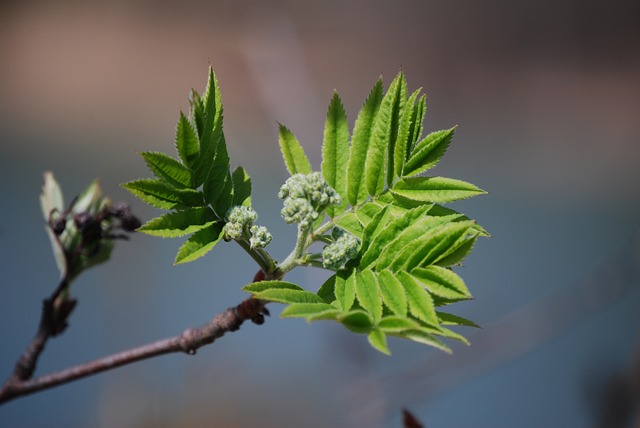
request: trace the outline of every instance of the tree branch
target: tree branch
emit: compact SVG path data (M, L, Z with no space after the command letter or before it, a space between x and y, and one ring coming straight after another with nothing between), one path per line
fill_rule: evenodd
M169 353L182 352L192 355L196 354L197 349L213 342L228 332L237 331L245 320L250 320L257 324L263 324L265 315L269 315L264 302L253 298L248 298L238 305L228 309L217 315L208 323L200 327L186 329L180 335L148 344L53 373L35 378L30 378L38 356L42 350L49 335L41 328L36 336L16 365L14 372L5 384L0 390L0 404L24 395L30 394L138 361ZM27 353L32 365L25 371L23 367Z

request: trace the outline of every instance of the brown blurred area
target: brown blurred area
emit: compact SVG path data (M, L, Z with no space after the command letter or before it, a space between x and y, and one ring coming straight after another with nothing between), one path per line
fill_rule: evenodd
M433 131L459 124L455 140L435 174L468 180L491 192L487 198L464 205L495 237L478 247L463 275L477 300L466 306L483 326L469 349L455 348L453 357L432 354L417 345L392 342L393 357L384 360L367 347L365 339L337 332L339 328L301 325L274 317L258 330L250 326L192 359L145 365L22 400L0 418L9 426L42 426L59 416L72 426L250 426L367 427L400 426L400 410L407 405L430 428L441 426L583 426L575 421L605 420L616 394L599 385L587 410L580 381L611 361L611 372L629 374L629 351L638 337L637 293L625 299L639 284L638 232L640 208L640 1L559 0L267 1L15 1L0 2L0 185L0 194L6 202L0 209L0 242L2 276L33 282L34 269L26 261L39 257L31 246L20 252L7 250L17 223L46 247L38 217L30 224L14 206L35 211L42 170L52 168L76 188L99 174L108 191L124 197L117 184L147 174L135 150L171 151L178 110L187 110L189 89L203 90L210 63L220 80L225 109L225 132L233 164L243 164L254 179L257 204L272 204L272 217L260 210L261 219L280 225L274 193L286 175L277 145L277 121L293 130L318 168L326 107L335 89L341 95L352 127L358 108L380 74L387 84L400 69L406 73L410 89L423 86L427 96L426 130ZM51 353L76 361L79 343L103 343L82 360L137 344L125 339L141 330L145 341L205 321L213 309L206 307L194 316L190 306L212 302L222 310L245 296L209 287L205 296L166 282L187 272L170 266L174 244L135 238L117 270L136 279L138 288L119 288L110 283L99 292L82 289L81 308L100 302L99 308L69 328L81 334ZM9 368L30 334L42 287L34 300L33 290L22 289L0 303L3 339L1 366ZM217 280L218 255L192 265L193 283ZM630 386L628 413L637 412L637 381ZM620 276L607 271L594 279L592 268L604 263ZM106 338L95 340L85 322ZM36 302L35 308L22 309L16 302ZM67 405L83 398L82 411ZM13 324L25 325L26 333L14 331ZM303 280L320 281L311 273Z
M534 189L559 182L578 191L605 192L604 184L593 176L606 172L621 184L639 157L640 63L640 6L634 1L544 1L532 2L419 1L387 2L213 1L3 2L0 28L0 52L4 63L0 79L0 112L6 124L28 124L29 129L92 134L103 132L147 137L155 149L164 146L179 108L185 109L188 88L203 86L203 69L211 62L222 80L227 114L227 130L244 146L272 144L276 119L290 126L318 153L321 130L319 120L334 88L341 92L352 121L360 103L380 72L389 79L402 68L412 85L424 85L439 129L460 122L462 130L509 133L509 139L490 134L482 145L468 141L463 149L479 161L488 162L498 157L507 165L511 156L529 161L506 169ZM571 184L560 173L568 163L582 176ZM131 139L113 138L111 144L131 147ZM625 182L636 195L640 190L639 183ZM88 144L80 138L66 144Z

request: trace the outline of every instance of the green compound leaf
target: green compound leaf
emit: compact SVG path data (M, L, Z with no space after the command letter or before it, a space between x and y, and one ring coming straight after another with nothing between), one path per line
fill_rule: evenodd
M372 218L365 228L363 234L360 252L365 255L369 251L370 241L380 234L394 217L388 207L385 207ZM361 263L362 268L367 266Z
M385 333L379 328L374 328L368 335L368 340L372 347L383 353L387 355L392 355L388 347Z
M397 181L391 190L392 195L403 197L416 201L443 203L444 202L450 202L486 193L472 184L465 181L442 177L411 177Z
M190 207L203 206L204 204L202 193L192 189L179 189L174 187L159 179L138 179L122 184L121 186L137 197L149 204L155 207L163 209L176 209Z
M389 169L385 163L391 162L391 172L393 172L393 155L389 156L388 151L393 154L397 135L398 117L399 113L403 106L406 99L406 82L403 73L399 73L391 84L381 103L373 123L369 146L366 154L365 167L365 182L367 191L369 195L374 196L380 194L384 188L386 175L386 170Z
M455 273L448 269L437 266L429 266L425 268L419 268L411 270L411 275L415 278L432 294L450 301L465 300L473 298L463 280Z
M433 300L430 294L426 291L418 280L415 277L403 271L398 273L399 278L406 291L409 309L409 311L412 315L431 326L439 326L438 319L436 314Z
M453 137L456 127L450 129L434 132L425 137L423 140L416 145L402 172L402 176L413 176L432 168L438 163L446 151Z
M223 235L223 222L219 221L214 223L209 226L194 233L180 248L176 256L174 263L175 265L185 263L191 262L203 256L212 249L219 242Z
M184 114L180 111L180 115L176 130L175 144L178 153L182 161L187 167L192 168L200 152L200 146L197 134Z
M233 172L231 177L233 185L233 201L232 206L242 206L251 207L251 193L252 189L251 180L245 169L241 167L237 167Z
M137 230L151 236L170 237L177 237L189 234L205 228L209 226L219 219L209 207L196 207L169 213L151 220Z
M368 156L369 147L373 123L381 103L383 95L383 86L382 81L380 78L374 86L367 98L356 120L354 128L349 156L347 172L347 190L348 202L354 206L367 200L367 193L365 183L365 163Z
M283 310L280 316L284 318L303 318L308 321L321 320L335 320L340 313L334 306L326 303L296 303L288 306Z
M376 323L382 318L382 299L379 292L379 287L377 278L373 271L369 270L365 270L355 275L355 289L357 298L360 306L372 316L374 323Z
M347 173L346 173L349 150L349 131L347 123L347 117L342 103L338 94L335 92L329 106L324 131L322 153L322 163L321 167L322 173L328 184L338 192L343 199L342 204L338 207L329 207L326 211L331 218L345 210L347 200L346 187Z
M399 316L407 316L407 299L404 287L398 278L391 272L386 270L385 270L378 273L379 284L380 290L380 294L385 305L395 314Z
M191 186L192 174L190 170L177 160L161 152L146 151L141 153L140 153L150 170L160 179L177 188L185 188Z
M422 89L415 90L405 104L405 107L401 114L398 126L398 131L397 138L393 154L393 171L389 171L389 184L402 175L409 147L413 144L411 131L412 121L414 118L415 103L418 96Z
M312 170L310 163L301 145L293 133L283 125L279 123L279 143L287 169L291 175L300 174L310 174Z

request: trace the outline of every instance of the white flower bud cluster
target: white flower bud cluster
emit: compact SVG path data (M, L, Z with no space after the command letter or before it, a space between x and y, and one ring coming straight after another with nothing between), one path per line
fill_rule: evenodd
M338 269L349 259L355 258L358 253L360 243L358 239L349 233L343 231L342 229L334 228L332 234L334 238L334 242L325 246L322 253L323 263L323 267L330 269Z
M263 248L270 243L272 239L272 235L268 231L266 227L253 225L250 230L251 234L250 243L251 248Z
M284 206L281 212L282 216L287 223L297 223L304 228L309 228L312 224L329 205L337 205L341 203L341 196L332 188L331 188L320 172L316 172L309 174L296 174L289 178L281 188L278 194L279 198L284 200Z
M227 216L228 220L223 229L225 240L233 239L237 240L248 239L252 248L263 248L271 242L272 236L264 226L257 226L253 224L257 218L257 214L253 209L243 206L234 206L228 211Z

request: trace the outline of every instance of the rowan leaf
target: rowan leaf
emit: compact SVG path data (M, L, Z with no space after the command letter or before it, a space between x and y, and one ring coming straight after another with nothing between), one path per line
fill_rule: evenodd
M193 166L200 153L200 148L198 136L188 120L184 114L180 112L179 120L176 128L175 145L178 153L184 165L190 168Z
M203 194L199 191L191 189L179 189L174 187L159 179L138 179L120 185L131 193L145 202L155 207L165 209L175 209L191 207L204 206Z
M329 207L326 211L331 218L345 210L347 202L346 184L347 178L347 165L349 150L349 131L347 123L347 117L342 103L338 94L335 92L329 106L324 131L322 153L322 163L321 167L322 173L328 184L338 192L343 200L339 207Z
M369 145L366 153L365 168L365 183L368 194L372 196L378 195L383 192L388 167L387 163L391 162L392 168L393 156L389 156L389 152L393 153L393 149L397 135L398 116L406 98L402 96L402 89L406 90L406 82L402 71L394 79L382 100L378 111L373 122Z
M388 183L390 184L397 178L401 176L405 163L408 149L413 142L411 132L412 121L414 118L415 102L422 89L414 91L404 105L404 108L400 115L395 146L392 154L393 158L393 169L389 171L389 179Z
M331 305L324 303L295 303L288 306L281 312L280 316L284 318L304 318L308 321L311 321L323 319L327 319L331 320L336 319L341 312Z
M301 145L293 133L283 125L279 123L279 143L287 169L291 175L300 174L309 174L312 172L312 168L308 159Z
M450 301L463 300L471 299L472 297L463 280L456 273L451 270L437 266L428 266L424 268L416 268L411 271L411 275L418 280L432 294L441 297Z
M382 315L382 299L380 295L378 281L376 275L370 270L365 270L358 273L355 277L355 290L359 305L371 315L374 323L377 323L380 319Z
M233 201L232 206L242 206L251 207L251 193L252 189L251 180L245 169L241 167L237 167L233 172L231 177L233 185Z
M432 297L423 287L417 279L411 275L401 270L398 274L398 276L406 292L409 310L412 315L429 325L437 327L439 325Z
M141 153L140 153L148 167L158 178L163 180L174 187L181 188L191 187L192 175L191 170L183 165L181 162L161 152L146 151Z
M414 148L402 171L402 176L413 176L432 168L438 163L446 151L453 137L456 127L450 129L434 132L428 135L421 141Z
M461 180L442 177L408 177L400 180L396 182L391 190L393 195L410 199L415 201L443 203L444 202L450 202L486 193L474 185Z
M392 355L388 347L386 337L384 331L378 328L374 328L368 335L368 340L371 346L377 350L387 355Z
M355 123L349 155L347 171L347 190L348 202L354 206L366 200L367 196L367 191L365 183L365 164L368 154L373 124L383 97L383 88L382 79L379 79L369 94L362 108L359 113Z
M212 249L219 242L223 235L223 222L218 221L194 233L180 248L176 256L174 263L176 265L191 262L203 256Z
M391 271L383 270L378 275L380 294L384 303L395 315L402 316L407 316L407 299L404 287L400 281Z
M209 207L195 207L168 213L149 221L137 230L151 236L170 237L177 237L186 235L208 227L219 219Z

